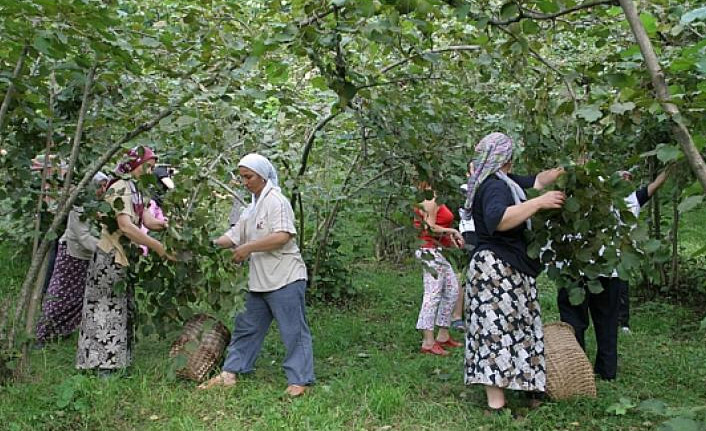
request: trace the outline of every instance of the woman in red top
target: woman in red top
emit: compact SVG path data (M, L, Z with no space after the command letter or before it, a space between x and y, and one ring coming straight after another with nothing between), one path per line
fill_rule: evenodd
M445 247L463 247L463 239L459 231L451 227L454 219L453 213L444 205L437 204L435 194L432 199L424 200L415 211L415 227L422 229L419 237L422 241L422 245L414 255L424 263L423 281L424 285L424 296L416 327L424 335L420 351L425 354L446 355L450 353L444 347L459 347L463 344L451 338L448 331L451 321L451 314L458 295L459 285L455 272L450 264L441 253L441 249ZM425 190L432 190L428 184L422 183L419 187ZM435 326L439 327L438 334L434 337Z

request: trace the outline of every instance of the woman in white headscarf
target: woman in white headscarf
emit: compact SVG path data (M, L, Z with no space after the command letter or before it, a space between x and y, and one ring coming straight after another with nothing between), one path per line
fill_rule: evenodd
M273 319L277 322L282 340L287 351L283 366L288 382L286 393L291 396L301 396L314 381L312 339L306 318L305 305L305 292L307 284L307 270L295 240L296 233L293 210L290 203L280 190L276 171L267 158L257 154L249 154L242 158L238 165L243 185L252 193L252 202L244 211L236 225L214 242L221 247L233 248L233 259L239 263L249 259L249 291L246 298L245 310L237 315L232 337L221 373L198 387L204 390L216 386L234 386L237 375L252 372L263 341Z

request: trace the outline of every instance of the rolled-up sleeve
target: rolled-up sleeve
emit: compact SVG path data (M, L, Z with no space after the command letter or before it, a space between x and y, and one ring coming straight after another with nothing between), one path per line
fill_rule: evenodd
M507 208L513 204L512 197L509 189L506 184L500 181L491 181L485 186L481 197L483 212L483 222L489 234L493 234L496 230L504 215Z
M297 234L294 222L294 214L290 203L285 198L281 197L278 199L273 199L268 208L268 220L270 227L270 232L286 232L295 235Z
M240 219L236 224L227 230L224 234L234 245L240 245L241 241L240 234Z

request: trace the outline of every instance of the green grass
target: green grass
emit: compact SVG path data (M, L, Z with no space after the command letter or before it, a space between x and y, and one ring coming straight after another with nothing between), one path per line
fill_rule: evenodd
M268 336L254 374L242 378L234 389L197 392L191 382L169 380L169 340L143 339L137 343L136 362L127 377L103 381L77 372L73 367L76 342L75 337L32 353L32 370L23 382L0 388L0 430L274 430L608 430L652 430L666 418L629 407L624 415L616 415L614 408L656 398L675 408L706 406L706 333L697 329L704 312L661 302L633 303L632 316L633 335L621 335L619 342L619 375L616 382L598 381L598 398L547 403L537 410L527 411L523 398L509 391L509 405L522 419L483 416L485 399L482 387L466 387L462 382L463 356L460 350L445 358L418 355L420 337L414 329L421 298L421 273L415 266L395 268L368 265L357 268L353 281L361 292L359 300L347 310L320 304L308 308L314 338L317 384L308 396L293 401L282 396L286 382L280 366L284 353L275 327ZM0 243L0 268L5 282L0 288L0 298L16 289L23 277L28 262L15 252L13 244ZM686 215L682 240L688 248L699 248L706 236L703 227L704 209ZM543 277L539 277L540 298L544 323L558 320L555 288ZM590 355L595 351L595 341L589 329L587 342ZM696 418L705 420L703 409Z
M169 340L144 339L137 344L136 361L128 377L105 381L77 373L73 368L76 338L55 344L32 355L32 371L26 381L0 390L0 429L17 430L134 430L271 430L275 429L330 430L447 430L480 429L585 430L650 429L662 419L631 409L622 417L606 411L623 397L635 402L656 397L673 406L702 406L706 397L706 338L696 330L699 317L679 307L657 303L642 304L634 308L634 335L621 337L619 379L615 382L598 382L598 398L549 403L534 411L526 411L524 399L510 392L510 406L525 417L516 421L508 417L487 418L483 415L484 395L482 387L465 387L462 381L462 351L445 358L418 355L420 337L414 329L421 296L421 276L417 267L397 270L372 266L361 269L354 278L363 292L361 301L347 311L320 305L310 307L309 316L314 336L317 384L308 396L292 401L281 396L286 384L280 365L284 352L275 329L268 336L254 375L243 377L233 389L198 392L192 383L167 379ZM545 323L556 319L555 290L542 278L539 283Z

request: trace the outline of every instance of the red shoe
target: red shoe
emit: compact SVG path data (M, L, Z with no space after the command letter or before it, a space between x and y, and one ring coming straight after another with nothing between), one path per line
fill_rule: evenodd
M419 351L424 354L430 354L442 356L445 356L450 354L451 353L445 350L444 350L438 342L435 342L431 348L426 348L422 346Z
M442 342L437 341L438 344L443 347L450 348L455 348L462 347L463 343L457 341L452 339L450 336L446 341Z

